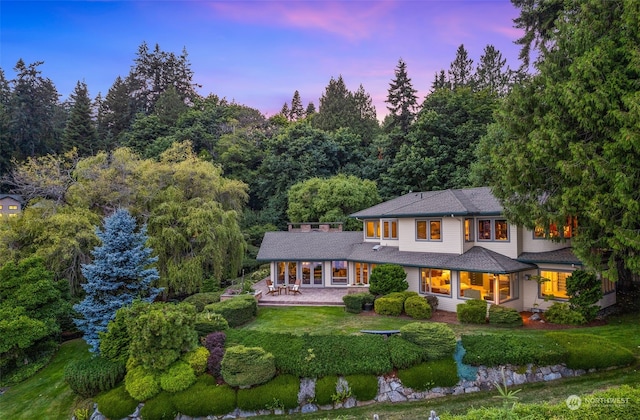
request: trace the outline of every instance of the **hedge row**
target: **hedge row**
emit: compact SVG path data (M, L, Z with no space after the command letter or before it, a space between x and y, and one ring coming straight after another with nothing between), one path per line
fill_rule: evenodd
M407 369L402 369L398 371L398 378L402 381L403 385L417 391L423 391L438 387L448 387L455 386L458 382L457 369L455 361L451 358L443 359L425 362Z
M506 333L471 335L464 335L461 340L466 353L463 358L463 363L475 366L494 366L507 364L524 365L531 363L540 366L545 366L557 364L564 362L568 356L568 352L549 336L541 335L534 340L529 336L522 336Z
M483 324L486 323L487 313L487 305L486 301L478 299L472 299L457 305L457 318L460 322L465 323Z
M574 369L582 369L586 370L594 368L599 369L629 365L635 361L635 357L631 351L603 337L589 334L577 334L562 332L551 332L544 335L553 340L561 346L568 354L566 360L567 367Z
M253 320L257 315L257 302L253 296L254 295L242 295L223 301L206 305L205 310L213 313L217 313L223 316L227 320L229 327L233 328L241 326Z

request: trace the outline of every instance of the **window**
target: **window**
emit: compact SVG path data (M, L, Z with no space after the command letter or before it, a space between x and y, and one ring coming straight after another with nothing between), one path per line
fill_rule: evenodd
M506 241L509 239L508 232L508 225L506 220L496 220L495 223L495 240L500 241Z
M420 241L441 241L441 220L437 219L432 220L416 220L416 239Z
M3 205L0 204L0 210L4 209L3 208Z
M18 210L18 206L16 205L10 205L8 206L9 210Z
M615 283L607 279L602 278L602 288L603 294L606 294L615 292Z
M356 262L355 265L355 284L369 284L369 276L372 270L375 268L376 264L371 264Z
M506 220L500 219L496 220L490 219L482 219L478 221L478 240L483 241L509 241L509 226Z
M540 294L542 298L561 299L569 299L566 288L566 280L572 274L569 272L541 271L540 275L542 279L540 286Z
M302 279L301 283L305 285L322 285L323 283L322 262L301 262L302 272Z
M397 233L397 220L383 220L383 238L386 239L396 239L398 238Z
M375 220L370 220L365 222L366 226L366 237L369 238L380 238L380 228L379 221Z
M544 239L563 238L568 239L575 235L578 226L577 217L568 217L567 222L563 228L559 231L557 224L553 223L549 225L548 229L546 229L541 225L536 225L534 229L534 239Z
M347 285L347 261L332 261L332 284L342 284Z
M465 242L471 242L474 240L473 229L473 219L465 219L464 222L464 234Z
M493 303L499 303L518 298L518 285L516 276L512 274L501 274L470 272L460 272L460 284L458 293L460 297L471 299L481 299Z
M276 284L281 285L289 284L293 284L296 280L298 275L297 270L297 262L286 262L282 261L276 263L277 267L277 279Z
M422 268L421 272L420 293L428 293L451 296L451 274L449 270L443 270L426 268Z

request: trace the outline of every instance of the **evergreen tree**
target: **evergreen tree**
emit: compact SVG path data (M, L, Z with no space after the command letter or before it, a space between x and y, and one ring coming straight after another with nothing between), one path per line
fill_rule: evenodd
M452 88L455 89L459 87L464 87L473 83L473 60L468 57L468 53L462 44L457 48L456 57L450 66L449 72L449 78Z
M505 69L506 62L501 53L492 45L487 45L476 69L475 80L475 89L486 89L491 93L498 96L504 96L508 91L510 81L511 71L508 66Z
M314 102L309 102L309 103L306 108L305 112L305 116L308 117L309 117L315 114L316 113L316 109L314 104L312 103Z
M561 14L565 8L565 4L571 4L566 0L511 0L512 4L521 11L518 18L514 19L514 27L524 31L524 36L514 42L522 46L519 57L523 62L524 66L529 66L531 47L538 50L541 59L548 52L553 43L552 39L555 29L555 21Z
M84 334L84 339L91 347L91 352L97 352L99 347L99 333L107 330L107 325L115 316L117 310L132 303L135 298L150 302L156 297L160 290L150 285L159 278L156 268L148 268L158 260L151 256L152 250L145 245L147 239L145 226L136 232L136 222L126 209L120 209L104 220L104 230L97 229L96 234L103 244L93 249L94 262L83 266L82 271L88 282L82 286L86 293L85 299L73 307L83 317L75 320L76 325Z
M132 107L132 102L129 96L129 86L127 82L118 76L108 91L102 106L101 116L99 130L101 144L105 146L105 150L110 150L118 146L118 142L119 136L129 128L135 117L135 113Z
M391 114L391 126L388 128L399 128L403 134L407 134L416 114L417 103L416 88L415 90L407 73L406 63L400 58L395 70L395 77L390 84L388 92L388 96L386 101L389 105L387 107Z
M64 151L68 151L75 147L78 151L78 156L87 156L93 154L96 140L96 130L92 115L91 102L86 84L78 81L73 93L70 96L72 106L62 138Z
M432 83L431 88L432 92L437 90L446 88L447 89L451 89L451 86L447 78L444 70L440 70L440 72L435 74L434 80Z
M297 89L294 93L291 104L290 115L290 120L297 121L305 117L305 113L302 104L299 92Z
M291 118L291 113L287 102L285 102L282 107L280 113L283 116L289 121Z
M321 98L320 97L319 111L313 121L314 127L326 131L333 131L345 127L349 127L354 118L356 112L352 94L347 88L342 77L340 75L337 80L332 77Z
M11 141L10 128L10 110L11 92L9 87L9 83L5 78L4 72L0 67L0 180L2 180L3 175L8 172L11 164L11 159L14 153L14 149ZM0 183L0 190L4 189Z

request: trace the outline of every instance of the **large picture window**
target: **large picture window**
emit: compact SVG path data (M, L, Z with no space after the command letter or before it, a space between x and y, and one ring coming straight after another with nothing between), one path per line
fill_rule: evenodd
M420 293L428 293L449 296L451 296L451 274L450 270L445 270L426 268L422 268L421 272Z
M397 228L397 220L383 220L383 239L398 239Z
M347 284L347 261L332 261L332 284L345 285Z
M420 241L440 241L442 238L442 234L441 229L442 221L439 219L433 219L429 220L416 220L416 239Z
M541 297L553 299L569 299L566 288L566 284L567 278L572 274L569 272L545 271L541 271L540 275L543 280L540 285L540 293Z
M293 284L296 280L298 275L297 270L297 262L288 262L282 261L276 263L277 267L277 284L280 285Z
M366 230L365 228L366 237L369 238L380 238L380 226L379 221L375 220L369 220L365 222Z
M318 286L323 284L323 264L320 262L301 262L302 272L302 285L314 285Z
M460 297L472 299L482 299L488 302L495 303L499 303L518 298L517 277L513 274L499 274L472 272L463 272L460 272L460 284L458 292Z

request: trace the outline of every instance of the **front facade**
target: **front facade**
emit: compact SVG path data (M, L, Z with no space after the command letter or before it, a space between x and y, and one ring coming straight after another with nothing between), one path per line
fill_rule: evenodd
M22 207L23 201L21 197L17 195L5 194L0 194L0 218L16 217L22 211Z
M289 284L300 278L303 287L367 287L370 272L376 265L388 263L401 265L406 272L410 290L438 297L440 310L456 311L456 304L475 298L520 310L545 309L556 301L567 300L566 278L583 264L571 251L571 238L577 222L569 219L566 226L539 227L533 231L509 224L498 201L487 187L479 188L410 193L350 215L363 222L363 232L334 232L329 229L291 229L287 232L266 232L257 259L270 262L272 279L278 284ZM615 304L615 291L612 283L603 280L604 297L599 304L603 307ZM548 240L559 236L561 241ZM535 281L544 277L544 282Z

